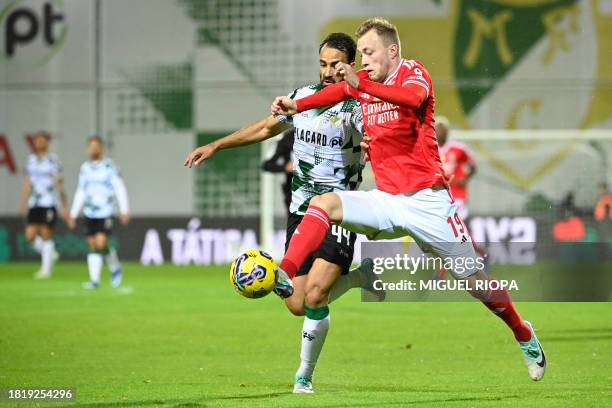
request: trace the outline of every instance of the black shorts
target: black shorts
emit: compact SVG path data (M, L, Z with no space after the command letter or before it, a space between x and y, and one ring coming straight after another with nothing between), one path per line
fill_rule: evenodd
M99 233L103 233L107 235L111 234L113 223L113 219L109 217L110 218L91 218L85 217L85 233L88 237Z
M348 273L353 259L354 249L356 234L336 225L332 224L327 235L318 250L313 253L302 265L295 276L302 276L307 274L311 268L315 259L320 258L332 263L340 266L343 270L342 274ZM289 214L287 225L285 251L287 250L291 237L304 216L295 214Z
M54 226L57 218L57 213L56 208L52 207L33 207L29 209L27 216L27 224L48 225L46 226L52 227Z

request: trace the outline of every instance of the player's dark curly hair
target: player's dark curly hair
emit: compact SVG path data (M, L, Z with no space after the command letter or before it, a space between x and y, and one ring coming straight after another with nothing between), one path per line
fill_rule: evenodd
M319 53L323 47L326 46L333 48L345 53L347 55L349 64L355 62L356 50L356 43L350 35L343 33L331 33L322 41L319 48Z

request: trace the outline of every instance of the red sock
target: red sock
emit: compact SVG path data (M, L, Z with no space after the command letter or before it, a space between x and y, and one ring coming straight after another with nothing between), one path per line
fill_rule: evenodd
M482 258L486 258L486 250L479 244L473 241L473 246L477 255L478 255Z
M302 220L296 229L291 239L285 255L280 264L280 268L288 274L290 278L294 277L302 264L306 259L310 255L320 246L328 232L330 223L329 217L325 211L320 208L311 205L308 208Z
M492 301L483 301L483 304L504 321L513 332L516 340L523 342L531 340L531 330L522 319L506 290L496 290L491 292L489 297Z

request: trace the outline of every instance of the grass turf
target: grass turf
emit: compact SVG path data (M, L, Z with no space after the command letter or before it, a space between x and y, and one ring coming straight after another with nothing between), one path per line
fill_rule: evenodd
M331 306L332 326L315 375L315 395L291 395L292 378L299 361L301 318L292 317L274 294L259 300L244 299L235 294L227 281L227 267L144 267L128 263L123 288L110 290L107 280L99 291L81 290L81 281L86 279L85 263L59 263L52 280L35 282L31 276L37 265L29 262L0 265L0 387L76 387L77 401L71 404L42 403L38 406L123 407L346 407L402 407L406 406L495 407L612 406L612 303L520 303L521 314L535 323L550 361L545 379L537 384L529 380L517 347L506 326L478 303L361 303L358 290L347 294Z

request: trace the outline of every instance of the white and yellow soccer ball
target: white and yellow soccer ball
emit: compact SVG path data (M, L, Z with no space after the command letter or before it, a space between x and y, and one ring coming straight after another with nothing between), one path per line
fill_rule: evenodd
M259 250L249 250L239 256L232 264L230 268L229 275L230 281L235 290L241 295L248 298L260 298L266 296L274 289L276 281L275 276L277 268L276 263L270 255L263 251Z

